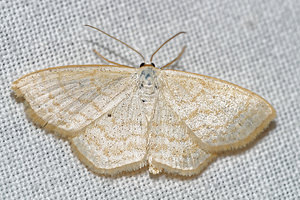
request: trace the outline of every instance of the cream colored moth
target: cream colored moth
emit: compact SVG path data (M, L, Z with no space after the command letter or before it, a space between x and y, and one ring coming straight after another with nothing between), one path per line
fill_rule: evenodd
M228 82L207 76L187 72L165 69L177 60L182 55L184 48L177 58L161 68L155 67L151 59L161 47L175 37L184 32L180 32L169 39L158 48L151 57L150 64L141 63L140 69L123 65L107 59L95 51L101 58L114 65L80 65L56 67L37 71L26 75L12 83L12 87L17 97L22 97L25 101L27 106L26 110L33 122L50 131L55 132L68 139L75 153L83 163L96 173L108 175L113 175L128 171L132 171L144 167L148 167L150 173L157 174L163 171L186 176L198 174L213 160L222 152L242 147L254 140L258 134L262 132L276 116L274 108L263 98L248 90ZM99 31L120 42L139 54L144 61L144 56L130 46L114 37L94 27L87 25Z

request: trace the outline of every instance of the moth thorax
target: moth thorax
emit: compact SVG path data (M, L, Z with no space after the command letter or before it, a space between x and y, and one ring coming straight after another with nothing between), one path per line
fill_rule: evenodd
M143 69L140 74L138 86L139 86L140 92L146 95L152 95L156 92L158 88L158 84L156 72L151 68L149 67L150 68L146 67L148 68Z

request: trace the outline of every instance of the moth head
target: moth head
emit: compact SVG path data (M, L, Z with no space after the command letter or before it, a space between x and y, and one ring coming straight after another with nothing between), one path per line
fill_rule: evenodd
M148 66L149 67L155 67L155 64L154 63L148 64L147 64L143 62L143 63L140 64L140 68Z

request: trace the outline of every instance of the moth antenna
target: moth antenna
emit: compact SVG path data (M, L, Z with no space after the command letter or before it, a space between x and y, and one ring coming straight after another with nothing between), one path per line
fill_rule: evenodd
M176 34L164 42L152 55L150 59L150 63L152 63L152 60L155 54L166 44L171 40L178 36L178 35L186 33L187 32L180 32Z
M134 67L121 64L118 63L110 60L106 58L97 51L94 49L93 48L94 53L95 53L102 59L109 63L119 66L124 67L124 66L127 67L134 68Z
M132 47L124 42L111 35L107 33L102 30L90 25L83 25L94 29L95 29L106 35L115 40L121 43L126 46L130 49L137 53L143 60L145 63L145 58L142 54Z
M186 48L186 46L184 46L181 51L177 57L167 64L160 68L161 69L165 68L171 65L180 58L183 54Z

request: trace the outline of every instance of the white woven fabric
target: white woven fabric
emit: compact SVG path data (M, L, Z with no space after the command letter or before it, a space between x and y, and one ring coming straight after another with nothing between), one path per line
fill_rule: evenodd
M299 199L300 177L300 55L300 2L296 0L277 1L273 0L256 0L247 2L237 0L195 1L110 1L106 0L93 2L77 1L2 1L0 16L0 59L0 191L1 199L200 199ZM16 101L10 88L12 82L24 74L49 67L71 64L95 64L104 63L91 51L94 47L110 59L129 65L139 66L141 60L131 51L106 36L84 26L84 24L94 25L130 44L148 56L165 40L179 31L187 31L188 35L181 36L170 43L155 57L154 61L157 66L161 66L175 57L183 45L187 45L187 50L180 61L173 68L217 77L234 83L258 93L271 103L277 111L278 116L268 129L253 143L243 150L220 157L198 176L188 179L183 179L166 175L150 176L146 170L133 174L116 178L95 175L87 169L72 152L68 142L33 125L25 115L23 104Z

